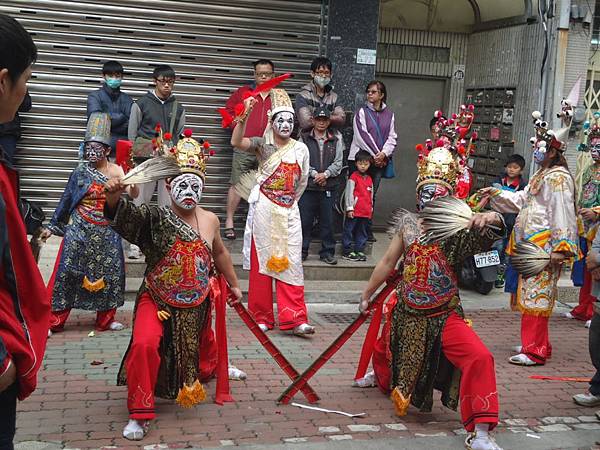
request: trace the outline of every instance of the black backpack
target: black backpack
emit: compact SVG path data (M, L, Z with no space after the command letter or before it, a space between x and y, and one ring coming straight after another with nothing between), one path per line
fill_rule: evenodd
M26 228L27 234L32 235L36 233L43 224L46 217L44 212L41 207L25 199L20 199L20 206L21 214L23 218Z

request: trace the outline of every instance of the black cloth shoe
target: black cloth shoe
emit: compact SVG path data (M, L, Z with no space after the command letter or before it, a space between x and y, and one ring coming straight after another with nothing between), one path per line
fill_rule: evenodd
M328 256L321 257L320 259L327 264L332 265L336 265L337 263L337 259L330 255L326 255Z
M377 242L377 240L372 233L368 235L367 242L371 242L372 243Z

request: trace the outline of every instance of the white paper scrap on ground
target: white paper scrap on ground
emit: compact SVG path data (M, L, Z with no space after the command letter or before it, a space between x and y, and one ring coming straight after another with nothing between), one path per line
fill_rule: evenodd
M362 412L364 413L353 414L341 411L331 410L323 408L306 405L293 402L290 405L302 408L329 413L333 413L343 415L349 417L359 417L366 416L366 413Z
M541 439L541 436L535 435L528 433L525 435L532 438Z

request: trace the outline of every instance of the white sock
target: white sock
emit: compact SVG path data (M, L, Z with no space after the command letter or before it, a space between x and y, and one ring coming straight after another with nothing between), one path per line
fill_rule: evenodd
M488 436L489 427L489 423L476 423L475 426L476 437L479 438L484 438Z

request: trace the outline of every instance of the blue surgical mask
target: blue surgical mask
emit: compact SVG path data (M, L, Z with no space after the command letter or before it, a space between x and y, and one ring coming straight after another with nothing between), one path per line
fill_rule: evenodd
M546 147L536 147L533 155L534 159L537 164L542 164L546 157Z
M116 89L120 87L123 79L111 77L105 79L105 83L108 84L106 85L113 89Z

